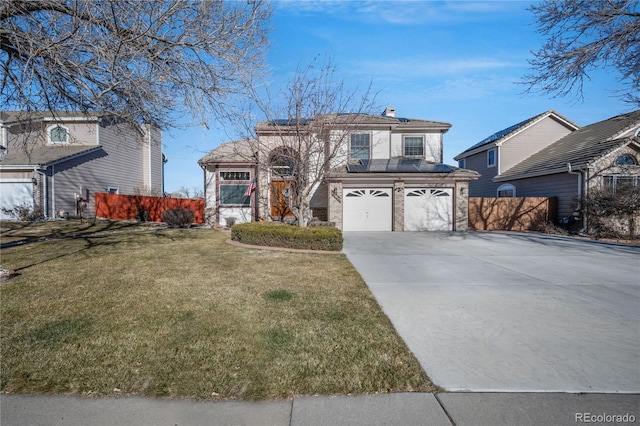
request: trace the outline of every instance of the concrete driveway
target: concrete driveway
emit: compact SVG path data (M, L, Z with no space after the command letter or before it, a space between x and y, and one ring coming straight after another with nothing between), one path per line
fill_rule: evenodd
M364 278L381 306L434 383L450 391L621 392L640 393L640 248L551 236L516 233L346 233L345 237L344 252Z

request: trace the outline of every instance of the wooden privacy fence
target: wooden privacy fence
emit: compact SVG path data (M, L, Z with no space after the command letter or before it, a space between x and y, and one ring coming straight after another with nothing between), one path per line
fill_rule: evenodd
M515 231L542 230L547 223L557 223L557 199L553 197L502 197L498 198L486 197L469 197L469 228L477 230L511 230Z
M96 217L122 220L138 220L142 219L155 222L162 222L162 212L169 209L184 208L193 210L195 214L194 223L204 223L204 199L189 199L145 196L131 195L125 195L102 193L95 193Z

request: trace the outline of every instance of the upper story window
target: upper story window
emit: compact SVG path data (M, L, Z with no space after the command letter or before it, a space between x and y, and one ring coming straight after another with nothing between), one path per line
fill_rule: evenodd
M496 166L496 150L495 148L487 151L487 167L492 167Z
M404 137L404 149L403 147L404 156L424 157L424 138L421 136L417 137L413 136Z
M367 160L371 158L371 153L370 134L364 133L359 134L350 134L350 142L349 159L354 160Z
M458 160L458 167L463 169L466 168L466 159L463 158L463 159Z
M619 156L618 156L615 161L615 165L620 166L631 166L638 165L638 163L634 156L633 156L629 154L623 154Z
M48 127L48 141L50 144L54 144L69 143L69 135L68 128L59 124Z
M516 195L516 189L514 185L510 184L504 184L500 186L499 186L497 190L497 196L500 197L515 197Z

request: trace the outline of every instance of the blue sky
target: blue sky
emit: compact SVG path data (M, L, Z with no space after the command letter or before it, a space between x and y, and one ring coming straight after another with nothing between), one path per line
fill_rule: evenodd
M336 67L337 77L351 90L371 84L381 111L388 105L396 107L397 116L448 122L454 126L444 136L444 163L456 165L454 156L493 133L545 111L553 109L581 126L592 123L633 109L614 95L621 88L614 70L594 69L584 87L584 100L580 101L574 97L554 98L535 93L523 94L524 87L518 84L529 69L528 61L545 40L537 32L532 14L528 10L530 1L454 1L276 0L271 25L268 65L270 69L270 86L284 85L299 65L308 63L315 57L329 55ZM169 193L183 187L203 189L203 173L196 161L232 136L211 122L210 129L197 128L164 132L163 149L169 160L165 167L165 188Z

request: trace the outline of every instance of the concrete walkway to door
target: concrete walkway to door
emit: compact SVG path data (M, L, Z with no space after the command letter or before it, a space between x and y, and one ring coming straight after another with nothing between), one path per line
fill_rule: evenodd
M343 251L361 274L384 310L434 383L450 391L565 392L640 392L640 248L536 234L488 232L451 233L347 233Z

